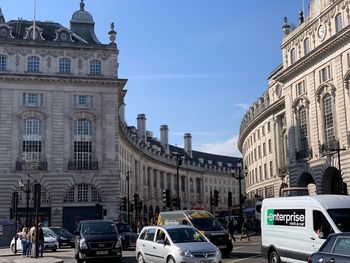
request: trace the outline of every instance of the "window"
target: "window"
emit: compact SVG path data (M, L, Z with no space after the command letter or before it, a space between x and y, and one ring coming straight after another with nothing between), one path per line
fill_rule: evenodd
M261 146L258 146L258 156L260 160L261 157Z
M41 107L43 104L43 94L37 93L23 93L23 105L29 107Z
M262 136L265 136L265 126L262 126Z
M333 231L328 221L321 211L314 210L313 213L313 228L315 233L317 234L320 239L326 239L331 232Z
M270 177L274 176L273 175L273 163L274 162L270 161Z
M78 202L88 202L89 185L85 184L79 184L78 187Z
M93 96L89 95L75 95L74 98L74 102L76 107L83 108L91 108L93 104Z
M78 202L83 203L91 202L96 203L101 202L101 198L100 194L97 189L93 186L88 184L78 184L76 185L71 187L66 193L64 199L64 203L69 203Z
M90 74L93 75L101 75L101 62L98 60L92 60L90 63Z
M268 133L271 131L270 122L268 122L267 125L267 129Z
M73 147L74 155L74 160L77 164L79 168L84 169L89 169L90 165L89 165L92 160L92 125L90 120L86 119L79 119L75 121L74 128L74 149Z
M35 56L31 56L29 57L28 58L27 71L30 72L39 72L39 57Z
M308 150L308 137L307 118L307 111L305 107L303 105L299 110L299 120L300 136L301 150L305 152L305 154Z
M330 71L329 66L325 66L327 67L322 68L320 72L320 76L321 82L323 82L327 81L330 77Z
M268 150L270 154L272 151L272 143L270 138L268 141Z
M292 48L290 52L290 56L291 64L295 63L296 59L296 52L295 48Z
M304 55L308 54L310 51L310 42L309 38L306 38L303 43L304 47Z
M149 229L148 229L145 235L145 238L144 239L149 241L153 241L154 239L155 234L156 230L156 228L151 228Z
M267 179L268 178L267 171L267 165L265 162L264 167L264 179Z
M257 138L259 141L260 137L260 130L257 130Z
M71 60L68 58L63 58L59 59L59 73L61 73L66 74L71 73Z
M5 55L0 55L0 71L6 71L7 69L7 56Z
M296 86L297 96L303 95L305 92L305 88L304 81L299 82Z
M266 156L266 144L264 141L263 146L263 156Z
M325 142L328 143L329 143L335 139L334 128L333 109L332 104L332 98L330 94L327 94L323 99L323 114L324 126Z
M26 118L23 122L23 127L22 148L23 160L26 161L40 161L41 159L42 144L41 131L41 120L35 117L28 117L30 118Z
M342 20L342 16L343 15L339 14L335 17L335 24L336 32L338 32L342 30L343 29Z

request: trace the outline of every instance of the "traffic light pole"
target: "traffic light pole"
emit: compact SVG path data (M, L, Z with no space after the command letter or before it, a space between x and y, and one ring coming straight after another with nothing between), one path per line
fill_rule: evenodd
M211 190L210 195L210 210L213 215L213 195Z
M127 171L126 174L127 174L126 178L127 184L127 221L129 225L130 223L130 204L129 189L129 182L130 178L129 173L130 175L131 171Z

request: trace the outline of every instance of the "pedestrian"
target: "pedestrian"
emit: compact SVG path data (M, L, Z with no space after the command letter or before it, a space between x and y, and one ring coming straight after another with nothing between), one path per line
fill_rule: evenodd
M236 241L236 240L234 236L234 232L235 226L232 218L230 218L228 222L226 227L228 231L231 236L231 240L232 238L235 243Z
M36 258L37 255L36 250L36 246L37 234L37 230L35 226L33 226L30 231L31 235L32 244L31 255L32 258Z
M22 231L19 235L20 241L21 239L22 251L22 256L25 257L27 252L28 241L27 238L28 233L28 229L25 225L25 227L23 227Z
M27 257L31 257L32 255L32 229L29 229L28 227L27 240L26 255Z
M247 222L247 218L245 218L242 224L242 233L240 239L241 241L243 237L244 239L244 235L246 235L248 239L248 241L250 241L250 237L249 235Z
M38 237L39 253L40 257L43 257L44 245L44 235L42 225L42 223L39 223L38 226L39 228Z

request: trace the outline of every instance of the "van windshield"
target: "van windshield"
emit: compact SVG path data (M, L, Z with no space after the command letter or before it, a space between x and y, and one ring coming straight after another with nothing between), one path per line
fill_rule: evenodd
M202 231L217 231L225 229L223 227L217 219L213 218L192 218L191 221L194 227Z
M349 221L350 215L350 208L346 208L342 209L329 209L327 210L329 214L338 228L341 232L349 232L350 230L350 219Z

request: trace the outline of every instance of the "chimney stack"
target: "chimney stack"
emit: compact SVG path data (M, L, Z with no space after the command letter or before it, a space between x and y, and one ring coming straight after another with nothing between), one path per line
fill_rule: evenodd
M144 141L146 141L146 119L145 114L138 114L137 117L137 134L138 138Z
M168 134L169 130L167 125L161 125L160 128L160 135L161 145L164 147L166 155L167 153L168 155L170 151L169 148L169 141Z
M184 149L187 154L192 158L192 137L190 133L185 133L184 136Z

